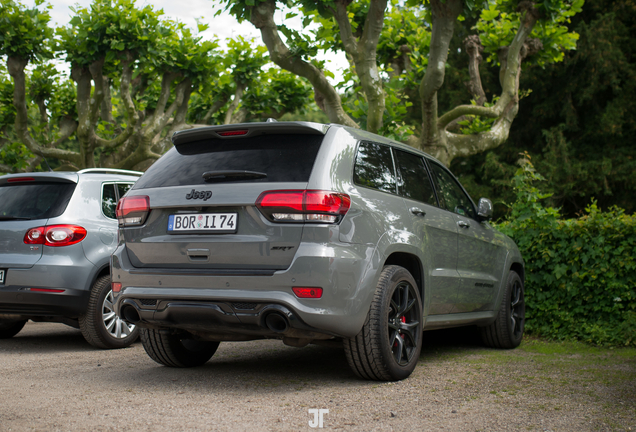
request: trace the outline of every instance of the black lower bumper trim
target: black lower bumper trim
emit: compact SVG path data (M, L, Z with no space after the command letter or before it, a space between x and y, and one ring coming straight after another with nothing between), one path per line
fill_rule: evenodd
M140 299L125 298L119 306L121 315L121 310L128 307L134 307L139 317L139 321L133 324L143 327L163 329L177 329L206 334L212 339L217 335L219 340L232 340L232 335L237 340L243 340L247 337L260 338L279 338L286 337L316 339L324 339L333 337L338 335L327 333L309 326L300 319L297 314L284 305L267 303L249 303L254 309L244 309L246 303L237 301L219 302L180 300L158 300L155 306L149 306ZM267 319L270 314L276 315L277 320ZM278 325L273 326L267 324L275 321Z
M56 316L77 317L86 312L88 302L89 292L81 290L67 289L60 293L44 292L37 292L29 291L23 287L9 286L0 288L0 314L20 315L25 317L36 316Z

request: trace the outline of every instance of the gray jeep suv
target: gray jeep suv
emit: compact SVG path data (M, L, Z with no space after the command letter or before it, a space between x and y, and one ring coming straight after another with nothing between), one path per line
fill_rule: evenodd
M480 325L485 343L493 347L512 348L520 343L524 327L523 260L514 242L487 224L492 212L491 202L483 198L477 207L451 173L435 159L414 149L373 134L343 126L296 122L271 122L217 126L178 132L173 137L174 147L157 161L118 204L119 244L112 257L112 279L117 311L125 321L141 327L141 340L148 355L160 364L176 367L199 366L210 359L220 342L275 338L295 347L326 340L342 340L351 369L362 378L380 380L404 379L413 371L420 353L423 330L470 325Z
M98 348L118 348L130 345L138 336L138 329L124 322L114 313L110 279L110 254L115 250L118 225L115 212L118 199L126 193L142 173L122 170L102 169L88 169L77 172L43 172L0 176L0 338L9 338L18 333L29 319L36 321L61 322L79 328L87 341Z

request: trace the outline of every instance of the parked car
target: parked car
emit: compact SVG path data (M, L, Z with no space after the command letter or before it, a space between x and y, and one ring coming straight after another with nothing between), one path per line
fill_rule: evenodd
M115 250L118 225L115 212L117 202L132 186L142 173L115 169L87 169L76 172L44 172L0 176L0 338L9 338L18 333L29 319L38 322L60 322L79 328L87 341L97 348L121 348L129 345L137 339L139 331L135 326L124 322L114 312L110 278L110 254Z
M276 338L293 347L328 339L342 340L349 364L359 377L376 380L396 380L408 377L419 359L423 330L470 325L480 325L485 343L493 347L514 348L520 343L524 328L523 260L514 242L489 225L493 205L485 198L476 206L457 180L442 164L423 152L364 131L341 126L298 122L265 122L208 127L175 133L174 147L153 165L118 204L119 244L111 259L116 311L128 322L141 328L140 338L148 355L159 364L176 367L200 366L211 358L220 342Z

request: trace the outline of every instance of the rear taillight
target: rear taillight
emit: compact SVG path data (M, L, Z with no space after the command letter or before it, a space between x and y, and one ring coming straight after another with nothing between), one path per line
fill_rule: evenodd
M349 195L330 191L308 190L283 190L279 191L264 191L257 200L256 205L263 214L270 220L276 222L303 222L326 223L336 223L340 222L349 209L351 201Z
M145 221L150 210L149 200L149 196L133 196L129 197L125 197L119 200L116 209L116 214L120 227L137 226L142 225Z
M83 227L74 225L63 225L54 225L32 228L28 230L24 237L24 244L39 244L54 247L69 246L80 242L87 236L87 231Z

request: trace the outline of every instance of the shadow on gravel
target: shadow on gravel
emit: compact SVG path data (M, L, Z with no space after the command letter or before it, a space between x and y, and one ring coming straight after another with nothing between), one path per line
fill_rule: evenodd
M423 332L423 340L422 353L425 354L431 351L446 352L454 352L478 349L484 349L485 347L481 340L479 328L472 326L439 330L429 331Z
M86 342L79 330L62 324L47 324L46 330L42 331L35 327L38 331L33 331L33 324L29 324L25 329L10 339L0 339L0 352L8 354L14 353L27 354L50 354L73 352L82 352L96 350Z
M279 390L283 391L298 390L309 386L313 388L332 385L336 383L349 383L358 381L349 368L343 349L339 348L313 345L301 348L286 347L279 341L266 341L246 346L244 351L241 347L241 343L232 344L232 348L215 356L202 367L187 369L179 369L153 365L142 370L137 369L131 378L159 382L167 379L188 382L196 382L197 385L207 389L228 387L253 391L264 390ZM121 376L117 378L126 381L125 377Z
M343 348L312 345L302 348L287 347L279 341L259 341L253 342L222 343L216 355L202 367L187 369L170 368L146 362L141 368L137 367L133 370L122 369L110 379L124 386L148 385L155 386L167 391L185 387L190 391L198 389L205 393L222 391L260 393L274 393L336 387L340 386L362 389L378 385L378 383L357 378L350 369ZM424 343L419 367L429 359L446 354L460 355L482 349L477 329L459 329L425 332Z

